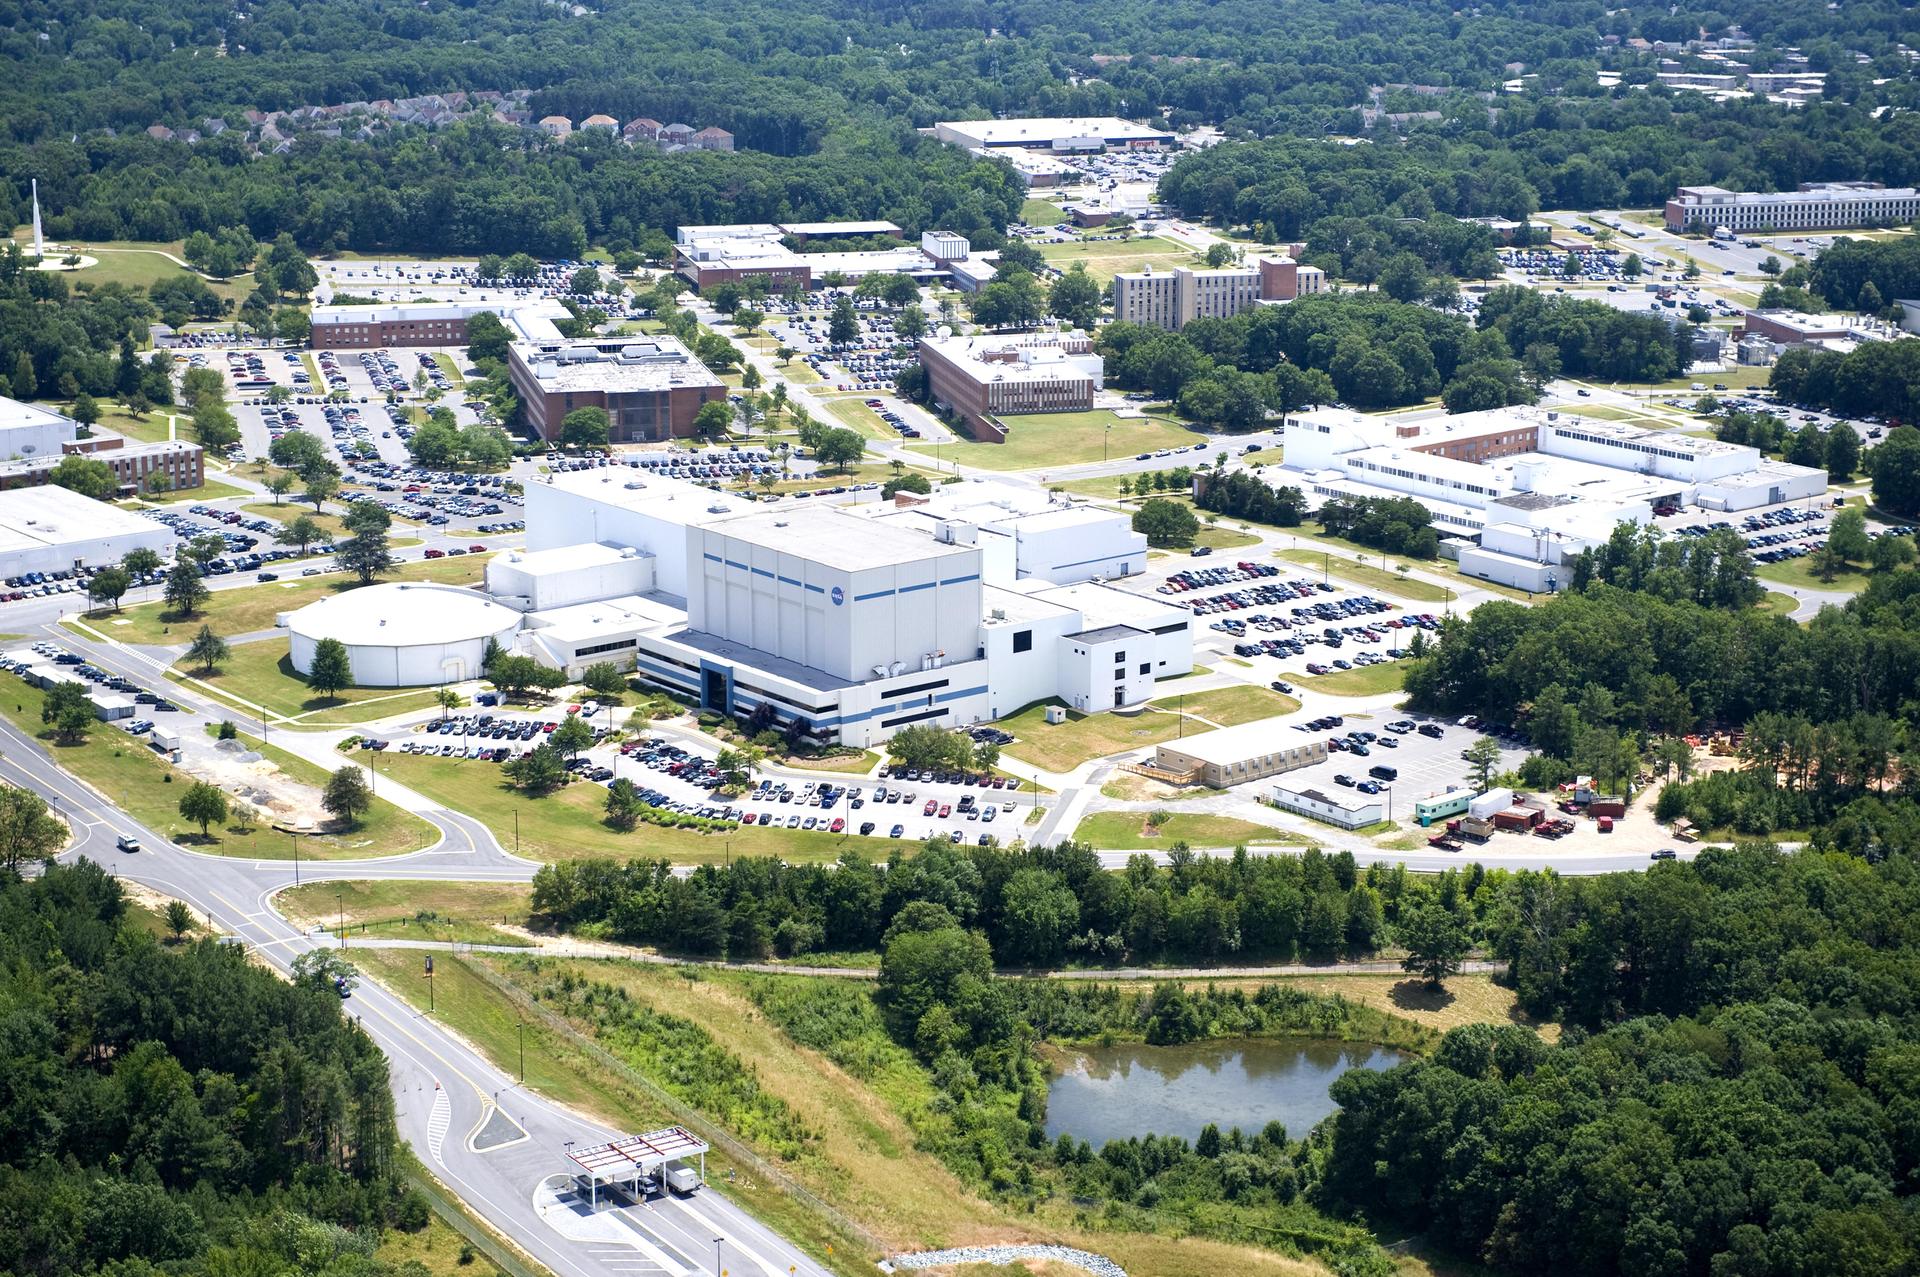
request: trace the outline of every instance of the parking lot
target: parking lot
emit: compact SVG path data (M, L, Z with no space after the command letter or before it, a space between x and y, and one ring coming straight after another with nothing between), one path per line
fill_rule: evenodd
M1303 739L1327 739L1331 746L1327 761L1283 774L1282 783L1320 788L1325 792L1358 791L1372 783L1390 801L1389 818L1410 824L1415 800L1469 785L1472 773L1461 754L1488 733L1427 715L1394 713L1361 720L1354 719L1308 731L1310 720L1290 724L1289 732L1299 732ZM1519 737L1492 737L1502 745L1496 772L1517 768L1529 752ZM1397 774L1390 779L1376 779L1368 774L1375 767L1390 768ZM1263 791L1273 784L1271 777L1253 787ZM1355 751L1356 743L1367 752Z
M981 773L884 773L877 781L848 785L842 779L788 774L758 774L741 796L716 795L723 779L715 763L719 747L687 735L637 735L615 744L608 741L604 707L589 701L539 714L492 708L423 723L405 737L363 740L363 749L466 760L472 766L500 766L537 748L566 716L577 713L594 727L596 742L567 763L580 781L608 786L617 778L632 781L644 803L667 812L733 824L917 842L933 836L982 846L996 838L1008 841L1021 826L1031 795L1023 803L1008 778Z

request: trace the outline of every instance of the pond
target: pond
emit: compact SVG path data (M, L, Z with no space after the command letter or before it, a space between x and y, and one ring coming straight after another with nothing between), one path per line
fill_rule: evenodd
M1296 1140L1337 1108L1327 1092L1335 1079L1352 1068L1389 1069L1407 1058L1400 1052L1370 1045L1311 1039L1265 1039L1170 1046L1131 1044L1077 1049L1050 1088L1046 1126L1049 1139L1066 1132L1098 1149L1110 1140L1153 1134L1195 1138L1210 1121L1225 1132L1235 1126L1250 1135L1277 1119Z

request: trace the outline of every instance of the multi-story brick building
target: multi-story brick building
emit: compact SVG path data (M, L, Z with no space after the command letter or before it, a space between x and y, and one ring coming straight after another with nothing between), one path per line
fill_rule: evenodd
M638 443L691 436L695 416L704 403L726 400L726 386L681 343L667 336L516 342L509 349L509 378L522 403L524 419L545 441L557 440L566 415L579 408L601 408L608 414L611 443Z
M927 372L930 398L959 415L979 441L1004 442L1008 428L996 419L1010 415L1088 410L1102 381L1102 363L1086 333L1078 332L923 338L918 345L919 360Z

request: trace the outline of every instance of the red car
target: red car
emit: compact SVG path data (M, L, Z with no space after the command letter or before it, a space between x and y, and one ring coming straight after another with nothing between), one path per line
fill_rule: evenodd
M845 822L843 818L835 818L832 822L830 828L830 832L837 834L842 833L845 827Z
M752 825L756 823L757 819L757 814L750 812L746 812L741 818L742 825Z
M424 557L428 559L437 559L445 557L445 552L438 549L430 549L425 552Z
M950 816L951 812L950 804L942 804L939 809L939 816L944 819Z
M473 544L468 547L469 553L481 553L486 551L486 546L479 544Z
M923 811L923 816L934 816L938 808L938 804L934 799L929 799L924 806Z

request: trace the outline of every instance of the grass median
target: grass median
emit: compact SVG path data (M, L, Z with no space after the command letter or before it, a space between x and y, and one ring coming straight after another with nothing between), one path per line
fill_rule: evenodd
M1304 676L1295 680L1299 688L1336 696L1372 696L1398 691L1404 687L1405 663L1396 660L1342 671L1338 670L1319 676Z
M1158 699L1142 712L1082 714L1069 710L1066 721L1054 725L1046 722L1047 701L1030 705L996 724L1017 738L1002 751L1010 757L1050 772L1066 772L1093 758L1125 752L1228 725L1287 714L1299 708L1298 701L1263 688L1239 686Z
M1298 834L1235 818L1202 813L1174 813L1152 834L1146 833L1146 812L1128 811L1095 812L1083 818L1072 836L1098 850L1164 850L1179 842L1195 847L1223 847L1265 845L1306 845L1309 840Z
M1288 549L1275 552L1279 558L1313 568L1367 590L1391 595L1403 599L1425 602L1444 602L1457 592L1401 573L1363 564L1324 552L1305 549Z
M197 680L202 688L249 708L258 707L303 726L351 725L436 706L437 688L351 687L331 696L318 696L291 664L288 639L269 638L235 646L229 658L210 674L195 662L183 662L166 671L171 678Z
M344 921L353 939L403 939L525 946L532 942L500 928L507 926L527 926L532 885L523 883L388 881L315 882L286 890L275 898L280 911L298 923L336 928Z

